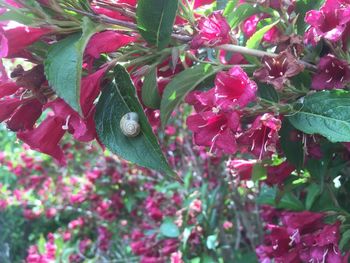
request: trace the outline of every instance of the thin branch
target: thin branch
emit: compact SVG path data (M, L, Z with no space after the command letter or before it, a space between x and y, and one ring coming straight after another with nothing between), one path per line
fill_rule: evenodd
M276 57L279 55L274 53L258 50L249 48L241 46L229 44L223 44L225 45L221 45L214 48L220 50L222 50L230 51L231 52L235 52L243 54L250 55L257 57L262 57L267 56L272 57ZM306 67L313 70L316 70L317 68L316 66L311 64L307 62L302 60L298 60L298 63L302 64Z

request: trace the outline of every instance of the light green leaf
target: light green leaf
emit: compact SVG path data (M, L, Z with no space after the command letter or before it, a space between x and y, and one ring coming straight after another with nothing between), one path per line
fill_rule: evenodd
M104 88L97 104L95 118L96 128L99 138L106 147L114 153L125 159L138 165L169 174L173 174L159 146L156 136L154 135L151 127L136 94L135 89L128 73L122 65L117 65L115 69L115 81ZM120 129L120 120L127 112L135 112L138 114L141 131L139 135L131 138L124 135Z
M169 220L165 220L160 227L160 231L163 236L171 238L175 238L179 236L180 234L180 232L178 226Z
M238 1L239 0L229 0L227 3L225 8L223 12L223 16L226 17L230 15L233 11L237 5Z
M327 138L332 142L350 142L350 94L348 91L340 90L334 90L330 91L325 91L317 92L305 98L301 108L297 113L289 117L288 118L294 127L303 132L309 134L319 134Z
M94 23L88 18L84 16L83 27L83 33L76 33L52 45L48 51L48 55L44 63L45 69L45 73L50 85L58 95L60 97L75 110L81 114L80 101L80 87L82 71L82 63L84 50L91 36L103 28Z
M189 92L193 90L203 81L214 74L222 68L214 68L208 64L200 64L188 69L187 69L176 75L166 87L162 97L160 110L162 126L165 126L172 112L181 102Z
M211 235L209 236L208 236L206 241L206 245L209 250L212 250L216 248L217 246L217 235Z
M253 6L252 4L245 3L239 5L231 11L232 7L230 3L227 7L228 10L225 10L224 13L231 28L234 29L242 22L249 17L259 12L259 11L258 7Z
M158 109L160 105L161 98L158 91L157 78L157 68L153 66L144 78L142 89L142 100L144 104L145 105L150 108L154 109Z
M256 49L259 47L261 41L266 33L273 27L277 24L279 23L279 19L271 24L265 26L260 29L253 34L247 41L246 46L247 48Z
M139 0L137 5L136 16L137 25L140 33L145 40L161 49L167 46L170 40L173 27L178 7L178 0Z

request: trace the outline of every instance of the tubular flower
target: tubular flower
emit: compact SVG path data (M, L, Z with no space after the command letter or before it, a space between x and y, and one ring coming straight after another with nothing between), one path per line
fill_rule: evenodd
M318 66L318 72L314 76L312 80L312 85L311 83L312 88L316 90L329 89L339 89L344 87L344 85L350 81L350 69L348 63L345 61L337 59L334 55L328 54L320 59Z
M289 52L285 51L280 54L276 57L272 57L264 56L262 60L263 67L254 72L254 77L261 81L274 85L278 89L282 89L284 84L288 81L288 77L289 78L296 75L302 71L304 67L300 64L297 61Z
M225 19L220 13L216 12L211 15L207 18L201 18L198 24L199 31L197 35L193 39L191 43L191 48L197 48L201 46L208 46L210 47L230 43L230 38L229 34L230 30L230 26Z
M216 75L215 82L215 94L216 106L222 109L228 110L231 109L242 108L246 106L251 102L255 100L256 96L257 87L255 82L251 81L248 76L239 66L235 66L227 72L220 72Z
M311 25L310 29L306 32L305 38L306 42L315 45L322 38L335 42L341 39L346 29L349 24L350 18L350 5L344 4L337 0L327 0L322 7L318 10L312 10L306 13L305 22Z

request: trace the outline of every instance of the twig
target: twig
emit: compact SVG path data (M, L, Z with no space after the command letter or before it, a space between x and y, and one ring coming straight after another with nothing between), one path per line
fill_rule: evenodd
M243 54L250 55L257 57L262 57L267 56L272 57L276 57L279 55L274 53L258 50L249 48L241 46L229 44L223 44L225 45L221 45L214 48L220 50L222 50L230 51L231 52L235 52ZM304 66L313 70L316 70L317 68L316 66L311 64L307 62L302 60L298 60L299 63L304 65Z

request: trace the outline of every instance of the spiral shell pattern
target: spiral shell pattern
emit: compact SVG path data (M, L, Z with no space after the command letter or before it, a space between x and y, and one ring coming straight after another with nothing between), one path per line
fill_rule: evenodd
M135 112L129 112L122 117L120 121L120 128L123 134L128 137L136 137L140 132L140 128L138 114Z

